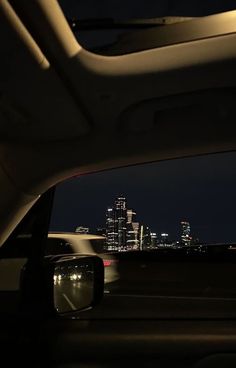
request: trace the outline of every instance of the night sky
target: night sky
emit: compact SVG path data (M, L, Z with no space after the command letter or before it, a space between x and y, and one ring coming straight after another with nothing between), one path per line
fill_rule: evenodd
M121 18L138 17L145 17L166 16L170 15L175 16L202 16L218 12L222 12L228 10L232 10L236 8L236 0L145 0L147 1L139 0L79 0L58 0L67 16L73 17L74 16L84 18L112 17L117 19Z
M236 153L224 153L177 160L165 161L102 172L72 179L59 185L56 193L51 225L51 230L64 231L74 231L75 227L80 225L90 227L92 232L96 227L105 225L106 208L113 204L115 197L121 194L127 198L128 207L137 212L137 220L149 226L151 230L158 233L165 232L169 233L173 241L179 236L179 224L181 220L189 220L191 225L192 233L203 241L212 242L236 241Z
M121 194L127 197L128 207L137 212L137 220L149 226L156 233L167 232L174 241L179 235L179 224L181 220L190 220L192 234L207 242L227 242L236 241L236 171L236 152L202 157L175 160L137 166L89 175L70 180L58 186L56 193L51 225L51 230L64 231L74 231L75 227L80 225L90 227L92 232L96 227L105 225L106 206L112 205L116 196ZM135 17L148 17L174 15L197 16L234 9L236 8L236 1L229 0L161 1L144 1L92 0L81 1L75 0L60 0L66 15L83 18L112 17L117 19ZM101 37L108 37L101 31L96 37L87 32L80 36L85 47L87 41L88 47L97 43L101 43Z

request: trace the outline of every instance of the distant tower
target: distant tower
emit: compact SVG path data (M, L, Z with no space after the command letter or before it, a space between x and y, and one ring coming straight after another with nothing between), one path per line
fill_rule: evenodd
M134 220L136 215L136 211L135 213L132 209L128 209L130 210L127 210L127 223L132 223Z
M127 217L126 198L122 196L118 196L115 201L114 206L108 208L106 215L106 249L109 251L121 251L126 250L126 241L127 221Z
M109 251L117 251L118 249L118 233L116 223L115 212L113 207L109 207L108 209L107 207L106 218L106 249Z
M182 221L181 224L181 241L182 245L189 246L191 245L191 239L192 241L191 234L190 223L187 221Z
M126 198L122 196L119 196L115 201L115 218L116 226L118 234L118 251L126 250L126 234L127 226L126 228L127 220L127 213L126 202Z
M142 225L140 229L140 250L145 250L150 249L151 245L151 232L149 227L145 225Z
M134 222L136 214L137 213L132 210L127 210L127 214L126 235L126 249L129 250L139 250L139 224L138 222Z
M157 234L153 232L149 235L151 235L151 249L157 249Z
M166 246L169 244L169 234L167 233L161 233L161 235L160 244Z

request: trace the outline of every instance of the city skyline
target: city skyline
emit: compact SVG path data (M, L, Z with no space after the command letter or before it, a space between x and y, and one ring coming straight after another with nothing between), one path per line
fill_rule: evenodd
M169 241L176 241L181 242L181 241L187 245L188 241L189 241L188 237L190 236L190 225L189 221L185 218L178 222L179 226L179 236L175 239L167 229L160 229L157 224L157 228L152 228L147 224L144 225L150 230L150 236L157 237L158 241L167 237ZM106 205L106 216L100 215L103 219L103 223L101 222L98 224L92 225L83 223L79 224L75 227L74 232L83 233L100 233L106 229L107 223L107 213L115 211L111 205ZM127 211L126 219L127 223L137 223L138 225L140 220L142 224L141 218L137 217L137 212L133 209L126 207L128 202L126 196L122 194L116 196L111 199L110 204L115 197L115 203L117 203L117 207L122 206L120 200L124 200L125 204L123 210ZM132 220L134 216L138 218L138 222L133 222ZM183 231L182 226L183 224L187 225L187 229ZM130 216L130 221L127 220ZM187 244L185 241L187 238ZM159 231L156 230L159 228ZM114 242L114 239L111 240ZM183 233L185 236L184 238Z
M108 206L106 212L106 221L105 226L97 227L95 233L106 237L105 245L105 250L110 251L120 251L141 250L156 249L159 247L168 246L189 246L199 244L199 238L192 238L190 223L186 220L180 222L180 234L178 239L171 239L168 233L160 232L159 234L153 231L148 224L144 224L141 219L136 220L137 213L128 207L128 200L123 194L113 198L113 204ZM91 232L89 227L81 225L76 227L75 231L81 233L86 233Z
M138 217L145 223L149 225L153 232L159 233L164 232L169 233L172 238L177 238L179 231L179 223L187 219L191 224L192 233L197 235L204 242L232 242L236 240L235 222L236 184L236 176L234 172L236 153L219 154L159 162L96 173L68 180L58 185L55 195L53 210L50 228L53 231L73 231L77 226L84 225L95 231L96 227L104 225L107 205L111 204L113 198L124 192L129 202L128 206L136 212Z

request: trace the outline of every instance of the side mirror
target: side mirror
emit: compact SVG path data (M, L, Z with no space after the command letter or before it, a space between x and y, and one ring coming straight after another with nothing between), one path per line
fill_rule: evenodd
M57 312L61 314L84 310L95 305L100 301L103 294L103 280L104 278L103 263L101 259L97 257L91 257L86 256L82 257L63 257L54 262L53 286L54 302L54 306Z
M21 305L23 313L27 315L63 315L80 311L90 308L98 304L101 300L103 296L104 286L104 267L102 259L96 256L89 256L81 255L77 256L69 255L62 255L64 256L45 257L43 265L36 265L30 262L26 264L22 272L21 281Z

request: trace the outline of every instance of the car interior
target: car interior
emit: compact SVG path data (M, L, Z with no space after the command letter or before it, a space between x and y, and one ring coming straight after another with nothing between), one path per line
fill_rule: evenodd
M97 256L73 258L44 257L56 185L69 178L134 165L218 153L236 151L235 106L236 84L235 64L236 60L236 11L232 10L199 18L190 19L163 26L153 26L122 35L114 44L89 50L80 44L72 26L57 0L0 0L0 38L1 42L0 77L0 273L0 341L2 361L6 358L10 366L14 361L25 366L66 368L135 366L156 367L236 367L236 327L235 314L230 312L235 302L234 297L219 306L223 314L212 313L206 316L199 306L192 315L183 310L176 318L171 313L143 316L131 311L128 316L100 318L99 314L103 291L103 264ZM94 278L92 286L82 291L81 296L91 294L91 300L88 304L99 313L92 318L89 311L61 314L53 307L53 271L61 268L60 275L74 264L81 269L80 277ZM6 254L17 238L21 234L27 235L25 264L17 262ZM234 257L228 258L221 274L234 285ZM202 279L211 278L214 266L211 262L201 265ZM185 262L175 268L176 272L194 272ZM132 272L140 275L135 267L141 262L138 256ZM222 276L215 269L216 282ZM160 266L160 274L165 273L165 266ZM73 279L64 279L65 286ZM216 255L217 261L224 256ZM173 309L180 308L177 302ZM24 236L21 240L24 247Z

